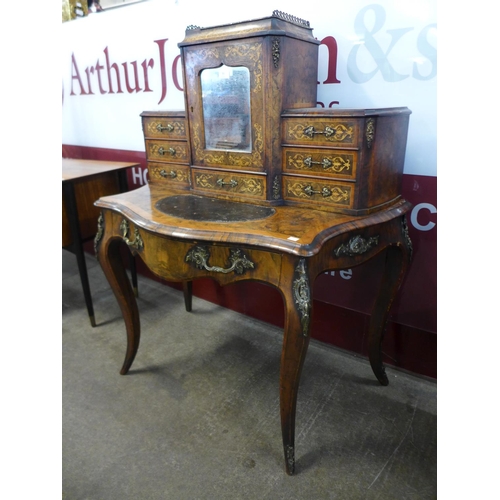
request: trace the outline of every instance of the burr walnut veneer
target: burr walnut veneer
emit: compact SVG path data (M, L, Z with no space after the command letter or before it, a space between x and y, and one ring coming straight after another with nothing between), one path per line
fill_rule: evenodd
M410 206L400 195L409 111L405 108L370 110L315 109L318 45L307 22L276 11L268 18L205 29L190 26L180 46L185 80L185 110L143 112L142 119L149 173L149 185L127 193L104 197L95 203L102 210L95 242L99 260L120 305L127 329L127 349L121 373L128 373L139 347L140 327L138 307L119 255L119 246L125 243L134 255L139 255L151 271L165 280L183 282L187 310L191 310L190 285L195 278L210 277L222 285L244 280L257 280L278 288L284 300L285 320L280 373L280 403L284 455L287 474L293 474L295 466L295 412L300 376L310 337L314 280L323 271L355 267L384 252L386 267L379 293L375 297L369 332L369 357L374 374L383 385L388 383L381 358L381 344L388 313L410 261L411 245L404 217Z

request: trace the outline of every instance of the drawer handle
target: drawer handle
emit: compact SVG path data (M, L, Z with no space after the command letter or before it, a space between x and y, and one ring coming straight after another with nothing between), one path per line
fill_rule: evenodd
M315 191L311 185L308 185L303 189L306 194L310 196L312 196L316 194L320 194L324 197L328 197L332 195L332 191L326 187L324 187L319 191Z
M120 225L120 229L122 236L122 238L128 246L139 250L143 249L144 245L143 241L141 237L137 228L135 228L134 233L134 239L135 240L131 241L128 236L129 230L129 225L127 220L123 219Z
M322 165L324 169L326 169L332 166L334 164L328 158L324 158L321 162L314 161L313 162L312 157L308 157L303 160L304 165L310 168L313 165Z
M173 170L168 173L163 169L158 173L161 175L161 176L166 178L167 177L175 178L177 177L177 173L174 171Z
M158 153L161 155L165 155L167 152L170 153L171 156L173 156L176 154L176 150L175 149L170 147L168 150L166 150L162 147L161 146L158 150Z
M225 181L221 178L216 181L216 182L219 187L224 187L222 186L228 185L234 188L235 187L239 184L238 183L236 180L232 179L231 178L230 182L223 182Z
M217 266L209 266L208 261L210 254L208 248L205 246L195 246L186 253L185 261L193 264L196 268L218 273L227 274L233 272L236 274L240 275L244 274L247 269L252 269L256 266L252 261L248 259L241 249L231 249L229 259L229 268L224 268Z
M311 138L316 134L320 135L322 134L326 136L324 137L330 137L336 134L336 130L328 126L326 126L324 131L316 131L314 127L312 126L308 126L310 127L306 127L303 131L303 134Z
M174 126L171 124L167 124L165 127L160 124L159 123L156 127L157 131L161 132L166 131L171 132L174 130Z

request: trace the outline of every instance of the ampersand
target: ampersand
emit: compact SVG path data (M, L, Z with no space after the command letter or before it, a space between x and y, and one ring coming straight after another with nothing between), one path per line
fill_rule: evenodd
M356 33L362 42L355 45L352 49L348 57L347 66L349 76L355 83L364 83L371 79L379 70L385 81L394 82L403 80L409 76L397 73L391 65L388 59L389 54L396 44L404 34L412 30L414 28L403 28L386 30L391 37L391 42L385 53L381 48L374 35L382 29L386 20L386 13L383 7L377 4L371 4L362 9L356 17L354 28ZM357 61L358 53L363 47L369 52L376 64L376 68L369 72L363 72L358 67ZM368 11L373 11L375 18L372 29L368 29L365 22Z

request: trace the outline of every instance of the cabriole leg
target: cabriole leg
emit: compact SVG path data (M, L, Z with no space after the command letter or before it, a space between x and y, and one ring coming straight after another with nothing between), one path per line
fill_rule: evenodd
M120 246L122 243L120 239L104 239L100 244L97 253L100 264L120 307L125 322L127 335L127 346L125 359L120 372L123 375L128 372L134 360L139 346L140 338L140 322L138 309L134 293L126 272L120 252Z
M368 343L369 359L373 372L381 384L385 386L389 383L382 360L382 343L391 307L398 291L402 283L411 258L411 242L406 232L405 239L400 244L388 247L386 250L385 268L380 290L375 301L370 321ZM406 226L403 221L403 228Z
M293 476L295 469L295 421L297 398L301 372L308 349L312 307L312 302L306 260L302 259L295 261L295 270L288 274L282 273L283 276L289 276L293 273L293 282L281 289L283 294L285 305L285 316L284 335L281 359L280 374L280 401L281 421L286 473Z

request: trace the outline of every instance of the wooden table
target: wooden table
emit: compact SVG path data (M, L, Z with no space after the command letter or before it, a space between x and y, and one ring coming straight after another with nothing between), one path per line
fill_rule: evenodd
M95 200L102 196L120 192L125 192L127 188L126 169L139 165L138 163L71 159L62 158L62 190L63 194L62 213L62 247L74 252L76 256L86 304L91 325L95 327L96 325L83 247L84 242L95 236L97 229L97 222L99 211L94 205ZM137 291L135 268L132 268L132 274L135 288Z
M381 356L381 344L389 310L409 264L412 250L405 219L410 204L403 200L374 214L363 216L344 215L290 206L267 207L215 199L152 184L124 194L102 198L95 203L102 211L96 243L98 259L121 308L127 330L127 347L121 374L128 373L138 350L140 337L140 322L137 304L120 256L119 248L124 242L133 254L138 254L154 274L167 280L188 283L195 278L209 277L224 285L243 280L258 280L278 288L284 300L285 320L280 372L280 411L286 472L293 475L295 467L295 413L300 376L309 343L313 300L312 293L315 278L324 271L356 267L382 252L386 254L384 275L379 292L375 299L369 330L369 358L374 373L382 385L388 384Z

